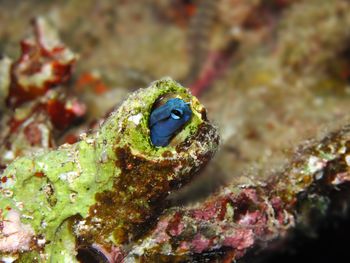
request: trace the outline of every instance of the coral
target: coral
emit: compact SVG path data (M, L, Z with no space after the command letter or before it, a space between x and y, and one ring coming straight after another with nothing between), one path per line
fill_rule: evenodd
M72 67L76 59L75 55L61 43L57 36L55 31L49 27L51 26L40 17L33 21L34 25L34 37L26 39L21 42L21 47L22 53L20 58L12 65L10 74L11 80L7 102L12 107L16 107L23 103L36 97L45 94L50 89L66 82L70 76Z
M19 59L13 62L6 57L1 60L1 81L2 109L7 113L2 119L0 136L2 143L0 147L0 165L3 167L19 156L56 147L57 135L63 131L85 115L86 111L85 105L75 97L68 94L69 87L65 84L71 77L71 71L77 56L62 44L58 39L56 31L42 18L38 18L33 21L33 36L21 42L22 53Z
M337 143L347 139L348 128L338 129L348 122L349 88L349 46L350 6L348 0L249 0L189 1L185 0L132 2L120 0L103 2L70 0L59 4L48 2L37 4L34 9L30 3L14 8L12 3L4 4L0 10L0 21L7 26L0 30L1 48L14 58L16 43L21 34L25 19L44 12L57 24L66 42L81 54L83 63L77 63L77 73L56 85L46 81L48 89L38 96L19 103L19 109L28 109L40 100L44 103L38 122L45 124L50 140L40 140L36 127L44 127L23 122L11 133L6 121L15 114L20 121L20 116L35 116L19 110L12 112L13 106L7 98L11 79L2 77L10 75L12 60L4 57L0 69L0 96L3 110L2 131L6 136L6 149L2 144L1 156L9 158L1 161L4 170L17 156L41 155L64 142L79 142L79 134L92 128L97 133L106 115L129 92L165 75L169 75L184 82L205 103L210 118L217 123L222 138L220 150L208 169L191 185L168 197L173 207L149 212L150 217L134 229L134 224L138 219L133 212L123 216L123 220L133 222L126 226L134 236L125 235L118 227L118 240L131 239L129 245L91 244L91 240L98 239L97 224L91 216L89 223L93 230L91 236L76 224L74 229L85 240L79 240L78 257L81 261L93 257L117 262L143 260L147 262L160 261L229 261L248 262L263 261L264 254L275 254L276 250L293 249L286 242L293 238L299 245L298 232L317 238L319 224L336 222L331 215L346 213L349 199L347 177L346 153L338 152L331 156L332 149L341 149ZM46 111L46 99L52 93L64 106L67 100L75 101L79 112L87 111L83 120L79 114L62 126L53 123L65 123L55 109L56 122ZM66 260L75 260L75 237L71 235L72 223L69 219L57 228L57 235L66 236L65 240L55 240L58 248L67 247ZM132 159L132 166L125 165L125 173L138 179L143 183L141 173L134 172L144 163L139 159ZM32 231L25 231L27 225L13 224L26 237L32 235ZM112 215L106 212L103 217L112 224L103 234L115 227ZM148 148L145 139L136 135L135 139L146 152ZM30 262L39 255L34 251L20 258ZM118 149L118 155L129 161L131 152ZM117 198L109 198L112 204L108 208L125 205ZM333 248L347 243L336 238L332 239ZM315 138L297 150L293 149L307 138ZM329 135L331 130L337 130L336 135L322 141L318 138ZM323 260L329 262L341 256L337 253L328 253L332 258ZM129 120L137 124L141 115L132 115ZM135 211L139 206L131 201L137 194L127 200ZM37 244L46 244L45 239L39 235ZM318 145L332 147L329 151L318 149ZM50 64L52 56L38 60ZM322 258L324 249L317 249L317 257ZM38 172L36 178L45 178L45 174ZM137 180L127 179L128 184L135 184ZM48 198L51 203L55 204L55 198ZM24 19L12 20L15 15ZM166 200L162 199L162 206L166 206ZM2 181L12 181L11 176ZM289 159L294 151L294 159Z
M334 213L331 208L340 201L332 193L342 190L347 191L350 179L349 171L350 161L350 128L347 126L339 131L331 134L319 142L311 143L296 153L295 157L285 169L274 176L272 180L266 184L246 185L233 185L225 187L218 193L202 203L185 209L174 209L160 219L157 225L150 235L137 245L133 247L126 257L126 261L142 260L148 262L192 261L199 257L203 260L223 257L230 261L240 259L252 249L265 248L268 244L282 240L292 229L301 228L305 231L315 231L325 216Z

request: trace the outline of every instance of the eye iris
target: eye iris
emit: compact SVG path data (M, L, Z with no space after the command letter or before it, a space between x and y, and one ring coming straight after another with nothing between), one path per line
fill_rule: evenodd
M174 119L179 119L181 118L183 113L181 112L183 111L175 109L171 111L171 117Z

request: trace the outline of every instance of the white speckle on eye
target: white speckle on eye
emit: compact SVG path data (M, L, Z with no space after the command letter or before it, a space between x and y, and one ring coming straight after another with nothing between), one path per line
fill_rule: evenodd
M136 124L137 125L139 124L141 119L142 119L143 116L142 113L139 113L135 115L129 117L128 120Z

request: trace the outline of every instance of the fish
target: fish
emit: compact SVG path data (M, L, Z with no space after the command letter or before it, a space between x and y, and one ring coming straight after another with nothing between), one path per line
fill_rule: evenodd
M203 105L184 87L170 78L166 78L154 82L147 88L137 90L109 115L95 132L81 135L80 140L73 144L65 144L55 149L34 154L25 155L11 162L0 175L0 262L76 262L87 257L96 258L102 262L109 258L123 257L124 249L137 240L152 227L164 208L167 196L193 179L198 172L208 163L218 148L219 136L217 129L206 117L206 111ZM158 147L152 144L149 123L155 132L151 133L164 144L177 134L168 146ZM168 94L174 95L176 99L169 99Z

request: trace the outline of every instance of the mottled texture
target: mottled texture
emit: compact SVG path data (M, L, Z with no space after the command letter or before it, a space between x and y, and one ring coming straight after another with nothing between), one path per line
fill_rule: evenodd
M160 219L156 227L149 236L133 247L123 262L192 262L198 260L208 260L218 259L227 262L238 260L250 252L278 244L284 238L294 230L300 230L307 234L313 234L327 215L345 213L335 210L339 207L346 207L347 196L339 197L342 191L344 195L349 191L350 179L350 125L329 135L319 142L309 143L297 152L294 158L284 170L276 174L266 183L259 183L232 185L225 188L202 203L185 209L174 209ZM254 257L248 260L254 262Z
M1 170L17 157L37 152L41 152L56 147L58 139L65 130L85 116L86 108L83 102L72 95L72 87L68 85L77 56L61 42L55 29L44 18L40 17L32 21L32 32L28 37L21 41L21 54L18 59L13 61L6 57L0 60L0 108L3 114L1 119L0 128L0 164Z
M80 141L72 145L63 145L57 150L42 154L20 158L11 163L2 174L0 187L2 198L0 203L1 223L12 221L21 242L12 246L7 237L7 222L1 229L0 240L2 244L0 248L4 257L8 252L20 255L22 262L34 257L49 262L75 261L76 247L97 244L108 251L114 246L126 244L142 234L152 223L162 209L164 199L170 192L190 180L210 159L218 146L218 136L216 130L206 119L205 109L186 89L170 79L164 79L153 83L148 89L141 89L134 93L116 110L108 117L96 133L82 136ZM174 138L168 147L153 147L149 136L148 119L152 108L157 99L170 93L189 103L193 114L191 119Z
M131 89L142 87L151 80L168 75L180 80L189 76L191 67L201 73L185 84L192 88L193 93L199 94L209 113L209 117L217 123L222 139L220 150L216 158L204 175L194 186L172 197L178 211L192 209L194 206L183 207L185 201L197 202L200 197L213 195L212 190L218 188L224 178L230 181L230 189L243 185L265 184L270 177L280 172L298 144L309 138L319 138L349 122L349 49L350 5L348 0L245 0L183 1L173 0L129 1L122 0L97 2L92 0L39 1L33 0L19 2L4 0L0 10L0 22L5 25L0 31L0 47L9 57L16 58L19 40L28 26L27 21L34 16L45 14L53 21L70 47L81 55L81 63L77 63L78 74L74 76L83 84L87 78L79 78L79 72L89 70L84 76L91 76L111 89L101 97L84 87L78 91L88 104L88 117L95 116L94 112L104 113ZM310 252L310 247L302 244L300 239L295 240L299 247L318 262L341 262L349 240L342 230L333 230L327 233L336 233L323 246L313 243L316 248ZM326 213L327 197L305 205L303 218L308 222L310 208L318 204ZM246 246L252 241L249 231L244 240L232 236L227 242ZM195 243L198 250L203 249L209 241L198 235ZM263 256L254 252L247 262L261 261ZM276 262L299 262L291 254ZM261 218L257 212L243 218L248 222ZM199 261L208 254L205 250L194 258ZM170 229L174 235L183 228L180 222L179 227ZM224 254L222 249L209 254L220 256ZM200 229L201 221L193 221L195 229ZM278 251L294 249L282 244ZM337 224L336 220L323 219L325 223ZM347 194L346 187L341 187L340 196ZM275 244L268 243L266 250L271 251ZM96 90L104 90L103 85L97 84ZM345 211L346 203L337 210ZM237 199L237 205L246 203ZM74 131L75 139L80 131ZM239 45L230 45L235 40ZM91 84L91 90L95 89L95 84ZM287 235L290 239L295 235Z

